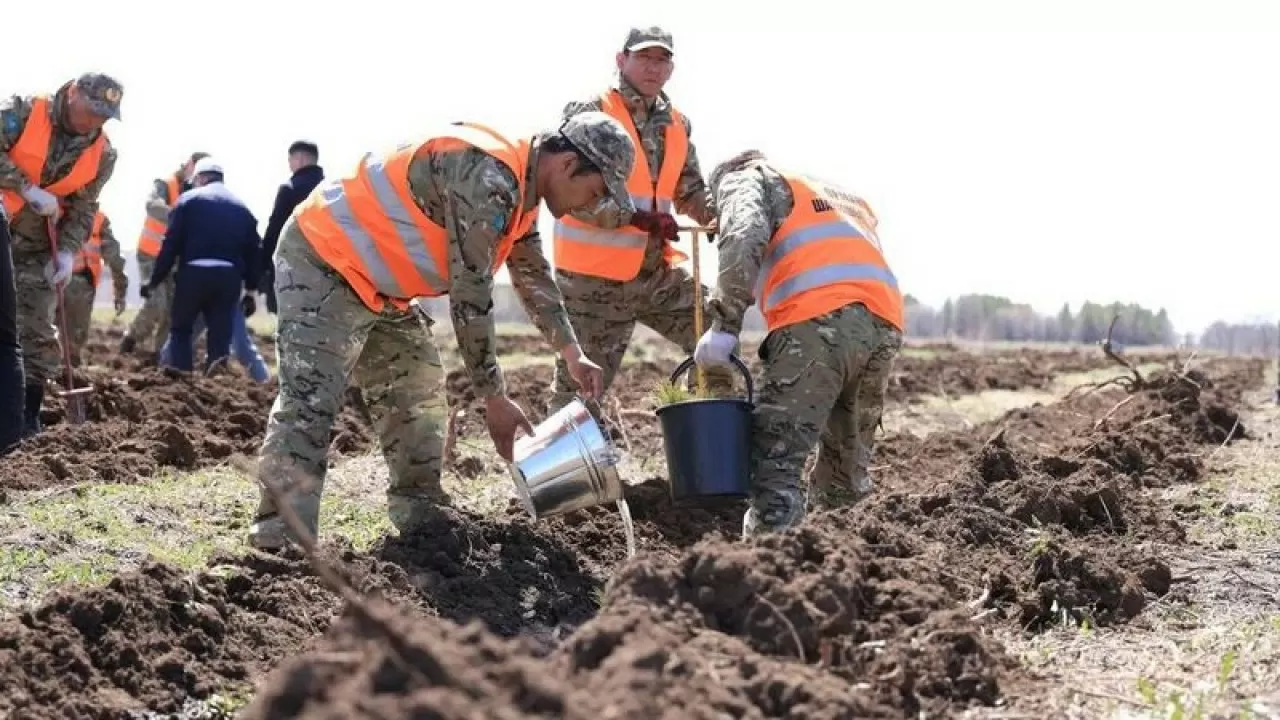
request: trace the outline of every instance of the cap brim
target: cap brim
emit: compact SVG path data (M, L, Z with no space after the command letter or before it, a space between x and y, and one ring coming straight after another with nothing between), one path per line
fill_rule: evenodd
M627 189L625 179L621 179L613 182L607 182L607 188L611 197L621 213L627 215L634 213L636 209L630 194Z
M661 48L674 55L674 49L668 44L660 41L652 40L647 40L636 43L626 48L628 52L633 52L656 47Z

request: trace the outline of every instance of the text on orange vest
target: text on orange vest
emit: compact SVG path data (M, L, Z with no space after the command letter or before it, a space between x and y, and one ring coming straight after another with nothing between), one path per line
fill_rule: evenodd
M904 330L904 305L896 278L885 260L866 217L874 218L867 206L865 218L849 214L817 188L820 184L797 175L783 174L794 196L794 209L774 234L764 252L755 290L756 303L770 331L812 319L850 304L859 303L900 331Z

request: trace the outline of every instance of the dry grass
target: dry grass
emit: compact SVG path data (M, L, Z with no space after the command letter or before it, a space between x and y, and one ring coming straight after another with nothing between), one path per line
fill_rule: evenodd
M1050 694L1018 700L1012 711L1038 717L1097 718L1211 718L1280 717L1280 412L1266 391L1251 396L1245 424L1255 439L1222 448L1212 459L1211 476L1207 483L1164 490L1165 500L1182 511L1192 543L1164 551L1173 558L1174 588L1130 624L1106 631L1076 626L1032 637L1004 632L998 637L1046 682Z

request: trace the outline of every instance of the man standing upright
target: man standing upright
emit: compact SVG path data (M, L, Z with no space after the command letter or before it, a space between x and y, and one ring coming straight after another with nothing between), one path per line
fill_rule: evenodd
M170 176L155 179L146 204L146 220L137 242L136 258L143 283L152 275L167 230L169 213L183 192L191 189L191 179L195 164L209 154L202 152L195 152ZM132 353L135 349L140 338L146 346L150 340L149 351L160 351L168 335L173 291L173 279L154 289L134 318L121 343L121 353Z
M71 275L74 256L89 237L98 206L99 193L113 173L117 155L102 127L110 118L119 119L123 87L116 79L101 73L87 73L63 85L53 95L13 96L0 101L0 197L11 220L12 247L16 285L18 323L25 364L25 432L30 435L40 431L39 416L46 381L56 377L62 358L53 321L57 291Z
M64 290L64 303L68 337L62 340L70 344L70 355L74 366L81 365L83 348L88 339L97 287L101 278L104 262L112 273L114 305L117 316L123 313L126 306L128 283L124 260L108 219L105 213L100 212L96 214L89 239L76 256L73 265L73 273Z
M621 213L614 204L559 218L554 225L554 259L556 275L573 326L586 354L602 364L606 390L618 371L637 322L643 323L692 354L698 339L693 330L693 307L707 296L705 288L695 288L690 273L675 266L688 258L669 244L678 237L672 209L706 226L715 222L715 206L702 176L687 117L677 110L662 90L674 71L672 35L659 27L633 28L615 59L619 75L616 86L586 101L570 103L562 112L566 118L585 111L604 111L626 127L639 152L626 186L637 212ZM577 389L563 362L556 362L550 411L568 404ZM732 389L732 375L716 367L707 372L708 388L717 395Z
M263 239L263 271L259 289L265 296L266 308L269 313L276 314L277 308L274 281L274 265L272 259L279 239L280 233L294 208L303 201L324 178L323 168L318 164L318 147L312 142L300 140L293 143L288 149L288 162L292 177L279 186L273 207Z
M255 303L252 292L259 274L258 264L261 245L256 219L241 200L223 185L223 167L207 156L196 163L193 173L194 188L180 197L170 214L168 227L153 274L143 289L145 298L163 284L174 266L180 264L175 284L169 338L171 367L188 372L193 369L193 324L201 316L207 329L207 349L206 370L229 355L236 304L241 304L249 315Z

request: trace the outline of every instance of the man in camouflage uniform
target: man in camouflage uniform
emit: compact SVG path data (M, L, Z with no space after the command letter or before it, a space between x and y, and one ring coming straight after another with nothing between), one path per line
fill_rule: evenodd
M561 248L556 249L556 280L562 291L571 322L589 356L599 361L604 369L606 391L620 367L637 322L642 323L691 354L697 340L693 326L695 304L706 299L706 287L695 288L691 273L674 265L685 258L668 244L676 235L675 218L664 212L623 213L610 202L599 208L570 214L575 218L596 227L611 228L634 225L651 231L638 274L630 280L621 281L561 269L565 263ZM642 151L636 165L647 162L651 175L657 178L667 153L667 128L674 122L675 110L663 88L673 73L674 44L671 34L658 27L632 28L615 59L618 73L615 85L606 92L619 94L624 102ZM690 139L672 200L675 210L702 225L714 225L716 218L715 207L702 176L696 150ZM562 361L556 363L550 408L553 412L574 398L576 388ZM732 394L734 376L729 372L716 367L705 373L709 393L719 396ZM567 104L562 113L565 119L583 111L601 111L605 98L599 96ZM678 113L687 138L692 127L686 115Z
M429 269L448 298L452 324L475 397L485 399L488 429L500 456L510 459L516 429L533 430L522 409L509 398L495 352L493 276L504 253L513 284L527 311L590 397L599 394L603 372L582 353L533 224L542 199L555 217L616 195L626 207L625 180L636 155L633 144L619 123L600 113L584 113L522 145L487 151L472 142L449 139L402 145L386 156L367 155L356 178L328 178L297 208L284 227L275 254L279 392L271 413L259 466L260 501L249 542L260 548L275 548L292 539L266 487L289 487L291 506L315 535L331 428L352 372L360 386L390 470L387 515L401 533L411 532L451 499L441 487L443 441L447 411L441 359L430 337L431 320L419 305L399 309L408 298L385 295L388 283L398 285L428 273L426 256L396 261L389 254L444 249L445 267ZM370 192L382 187L376 217L351 215L360 207L370 208ZM473 125L465 131L474 139L492 133ZM322 246L331 258L344 258L339 267L321 257ZM387 226L374 234L360 227ZM373 280L391 272L398 280ZM526 167L521 180L513 168ZM353 270L356 261L369 269Z
M26 381L26 433L33 434L40 430L39 415L46 381L58 377L61 357L54 321L56 306L55 286L63 285L71 275L74 257L88 238L97 211L100 192L113 173L117 155L102 129L107 119L119 119L123 87L116 79L102 73L87 73L63 85L53 96L11 96L0 101L0 190L6 191L6 201L22 205L11 219L20 334L24 352ZM38 172L24 172L20 165L36 163L43 153L43 162ZM50 223L56 228L56 254L51 257ZM48 143L31 139L48 129ZM44 106L46 115L36 119L32 109ZM86 183L72 191L63 192L67 184L78 185L82 178ZM33 132L24 139L24 130Z
M125 333L120 348L122 353L133 353L139 340L152 342L146 351L160 353L167 339L177 274L170 276L147 297ZM196 163L210 154L203 152L194 152L169 178L155 178L146 203L146 217L148 223L166 224L171 207L169 188L171 182L176 183L180 194L192 188L192 174ZM144 279L151 277L163 237L161 232L156 239L155 253L146 252L140 239L136 252L140 275Z
M64 305L73 366L81 365L83 347L87 343L98 282L105 262L112 275L114 306L117 317L125 310L128 285L124 259L121 254L119 245L112 231L109 218L99 212L100 223L75 258L72 275L64 290Z
M794 186L757 151L746 151L718 166L709 179L719 209L720 265L718 284L706 308L711 324L695 350L695 359L702 368L725 365L736 344L745 311L759 301L760 288L772 307L776 293L799 276L792 251L815 239L830 226L844 228L829 240L846 244L844 249L829 244L817 249L834 259L825 261L811 254L804 261L810 270L840 272L852 266L839 252L880 259L880 270L852 274L823 312L796 313L804 321L770 321L771 330L758 351L766 369L757 393L753 432L751 504L744 519L744 537L795 526L806 516L805 495L800 480L812 447L820 443L818 463L808 482L815 510L854 504L872 490L869 464L892 364L902 345L902 329L882 316L901 319L901 296L881 256L874 234L875 218L860 200L828 184L804 185L822 189L811 202L815 209L807 227L791 222L784 233L778 231L791 217L805 214L796 201ZM828 280L796 293L820 293L798 301L821 310L822 293L833 291ZM789 254L788 278L772 277L782 254ZM885 279L878 286L862 280L869 275ZM850 294L867 298L841 305ZM848 245L868 243L849 252ZM768 287L766 281L787 280Z

